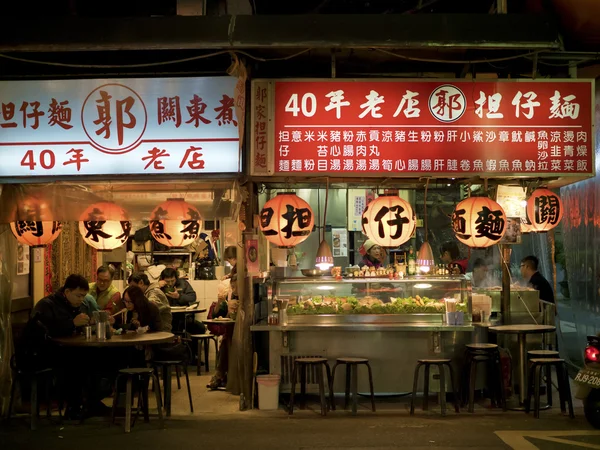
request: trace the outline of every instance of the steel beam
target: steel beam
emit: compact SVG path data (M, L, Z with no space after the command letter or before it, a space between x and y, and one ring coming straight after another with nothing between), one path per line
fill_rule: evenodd
M72 17L47 19L16 18L4 17L0 19L0 52L29 52L206 49L281 48L374 48L415 49L444 47L494 49L559 49L558 26L550 17L541 15L431 14L410 15L292 15L280 16L258 15L226 16L124 18L97 19Z

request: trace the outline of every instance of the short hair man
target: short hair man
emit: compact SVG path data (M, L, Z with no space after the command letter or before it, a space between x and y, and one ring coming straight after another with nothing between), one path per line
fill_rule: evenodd
M529 255L521 260L520 268L521 274L524 280L528 281L529 286L539 291L540 300L552 303L555 303L554 294L552 287L548 281L538 272L539 263L539 259L533 255Z
M89 318L86 314L81 312L80 308L89 290L89 285L87 280L82 275L72 274L67 277L63 286L55 293L49 295L38 302L33 309L32 316L46 327L51 337L61 337L73 335L77 327L86 326L89 322Z
M129 286L136 286L140 287L147 299L155 303L159 309L162 327L162 331L170 332L172 328L172 315L168 299L165 294L160 288L158 282L150 283L148 276L146 274L138 272L131 275L128 280Z
M123 308L120 291L112 284L115 272L113 266L102 265L97 270L97 281L90 284L90 293L96 301L100 309L109 311L114 314Z
M190 284L185 280L179 278L175 269L171 268L167 268L162 271L158 284L167 297L171 306L188 306L191 304L196 302L196 293Z

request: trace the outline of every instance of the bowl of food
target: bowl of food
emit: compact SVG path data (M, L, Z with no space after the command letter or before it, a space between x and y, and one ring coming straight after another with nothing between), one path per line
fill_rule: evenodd
M320 277L325 275L325 272L324 272L319 269L301 269L301 272L304 276L313 278Z

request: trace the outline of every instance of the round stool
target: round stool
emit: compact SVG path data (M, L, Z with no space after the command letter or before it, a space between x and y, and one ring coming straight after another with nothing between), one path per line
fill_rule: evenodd
M550 368L554 366L557 374L559 398L561 410L565 414L566 408L565 404L567 404L569 409L569 417L574 419L573 405L568 375L564 359L558 358L533 358L529 360L530 364L529 373L529 383L526 404L526 412L529 413L531 404L531 397L534 396L534 417L539 419L540 413L540 395L541 373L542 368L547 367L546 373L550 374ZM551 382L548 387L548 397L551 398Z
M213 341L215 346L215 355L216 353L215 368L218 364L218 340L216 335L210 334L192 334L189 338L198 340L197 347L197 375L200 376L201 374L201 366L202 364L200 355L202 354L202 348L204 348L204 363L206 368L206 372L209 373L209 345L210 341Z
M352 413L357 414L357 399L358 395L357 391L358 377L358 365L365 365L368 370L372 412L376 412L374 393L372 371L368 359L362 358L342 357L337 359L332 371L332 380L331 385L333 390L336 368L340 365L346 365L345 398L344 409L347 409L349 401L350 392L350 388L352 385ZM335 411L335 401L332 394L332 402L333 408Z
M446 391L445 374L444 365L448 368L450 376L452 390L454 397L455 410L458 414L459 410L458 397L455 390L454 377L453 370L451 366L451 359L419 359L414 373L412 397L411 400L410 415L414 415L415 404L418 386L419 371L421 366L425 366L425 373L423 399L423 411L428 410L429 381L430 366L434 365L438 367L440 382L440 403L442 416L446 414Z
M296 358L294 361L293 373L291 383L291 389L289 411L289 415L293 414L295 389L298 375L298 371L300 371L300 378L302 402L305 402L306 395L307 373L309 368L316 368L316 381L319 387L319 391L321 407L321 415L326 415L328 407L329 406L324 393L323 365L327 372L327 378L329 390L331 408L335 409L333 402L333 393L331 381L331 371L326 358L318 357L307 357L305 358Z
M129 433L141 409L144 415L144 421L149 423L148 402L148 386L150 378L157 385L158 381L152 368L128 368L120 370L115 383L115 391L112 409L112 423L115 422L118 399L118 392L119 381L122 377L126 377L125 424L125 432ZM137 411L132 423L131 417L132 397L132 389L134 379L137 383L138 401ZM162 406L160 390L156 388L155 395L159 419L161 427L164 427L162 412Z
M552 394L552 366L547 364L544 368L545 385L547 400L547 405L540 408L542 409L547 409L553 405ZM528 360L536 358L559 358L559 352L552 350L531 350L527 352L527 356Z
M474 413L474 402L477 374L477 365L484 362L488 367L487 373L489 377L494 379L488 385L491 395L492 404L500 403L504 411L506 411L506 395L504 385L502 378L502 370L500 358L499 348L497 344L484 343L466 344L465 378L466 382L463 384L463 388L466 386L468 390L468 395L463 394L463 401L468 396L468 412Z

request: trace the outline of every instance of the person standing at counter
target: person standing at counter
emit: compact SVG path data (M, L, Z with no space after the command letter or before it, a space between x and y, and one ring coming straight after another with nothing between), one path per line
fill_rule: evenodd
M379 268L383 266L383 262L385 258L385 253L381 246L377 245L373 240L368 239L363 245L362 247L364 251L364 256L360 263L359 262L359 267L370 267Z
M121 295L119 291L112 283L115 271L113 267L104 265L97 268L97 281L90 284L89 287L89 292L96 302L101 310L105 310L110 312L113 314L121 310L124 306L121 300Z
M467 258L461 258L461 257L458 245L455 241L448 241L441 246L440 251L441 258L442 262L446 264L451 274L459 275L460 274L465 274L467 270L468 260Z
M162 271L160 277L159 286L169 300L170 306L188 306L191 304L196 302L196 294L189 282L178 277L176 269L171 268L167 268Z
M523 279L527 281L529 286L539 291L539 299L551 303L555 303L554 294L553 290L550 284L538 271L539 259L533 255L529 255L521 260L520 269Z

